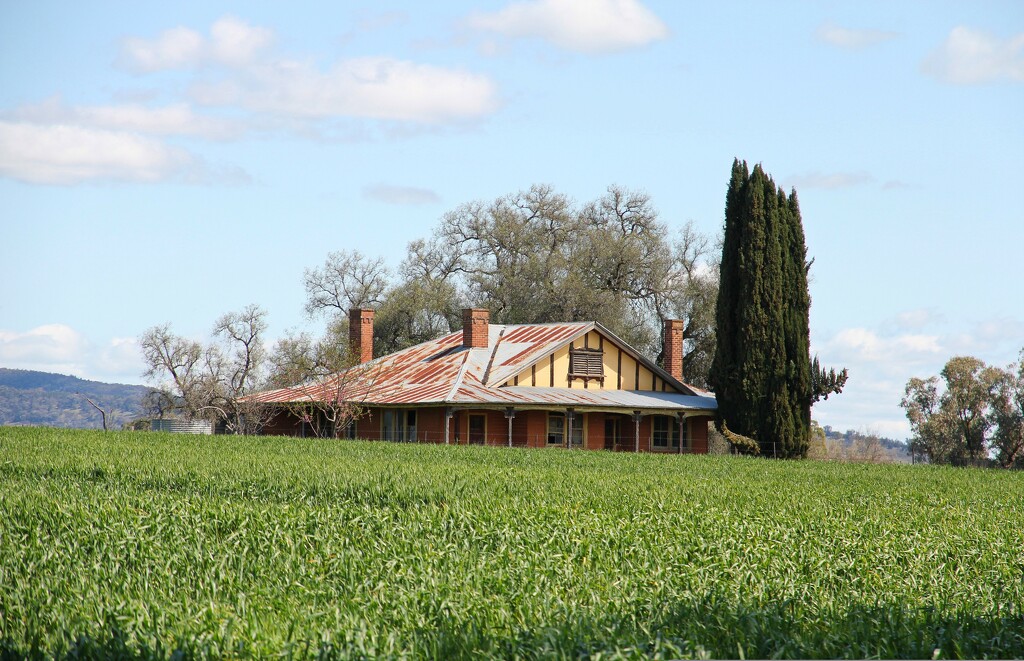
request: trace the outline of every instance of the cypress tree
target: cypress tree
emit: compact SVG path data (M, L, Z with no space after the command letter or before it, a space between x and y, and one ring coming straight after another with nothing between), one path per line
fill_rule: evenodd
M723 420L736 420L745 403L739 399L742 393L739 382L737 337L739 325L739 307L736 303L740 298L740 239L746 236L746 216L741 211L744 190L749 176L747 164L734 158L725 209L725 229L723 239L723 251L720 267L720 280L716 311L716 349L709 375L709 383L717 394L719 418ZM744 430L735 429L742 435Z
M727 195L720 285L716 313L718 343L709 378L717 396L720 423L726 424L731 432L757 440L763 452L783 457L805 457L809 443L811 403L843 388L847 372L826 374L810 361L808 267L802 222L795 191L788 197L757 164L750 173L745 162L735 159Z
M786 258L788 299L785 310L785 327L787 359L789 363L788 383L790 391L790 409L792 413L794 434L785 442L784 455L790 457L805 457L809 448L811 419L811 405L814 399L811 372L809 329L810 299L808 281L808 272L810 265L807 261L805 240L796 192L792 190L786 204L786 209L788 252ZM780 200L786 196L780 190Z

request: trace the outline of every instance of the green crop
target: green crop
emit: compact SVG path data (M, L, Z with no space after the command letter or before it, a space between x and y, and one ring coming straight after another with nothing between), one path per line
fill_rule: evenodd
M41 656L446 658L805 657L1024 657L1024 474L918 466L875 466L700 456L667 456L268 438L210 437L0 427L0 656Z

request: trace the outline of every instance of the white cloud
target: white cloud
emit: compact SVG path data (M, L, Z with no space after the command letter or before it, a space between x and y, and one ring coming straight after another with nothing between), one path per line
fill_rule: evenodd
M134 134L62 124L40 125L0 120L0 174L25 182L40 184L71 184L95 180L152 182L189 176L188 169L200 165L195 158L183 150L167 146L155 140Z
M959 25L951 31L945 42L921 64L922 71L944 82L963 85L1005 81L1024 82L1024 33L1003 39L982 31Z
M363 196L370 199L391 204L408 205L419 205L440 203L440 198L434 190L404 186L397 186L380 183L363 187Z
M224 16L211 26L209 39L193 29L181 27L166 30L153 40L132 37L123 40L120 60L122 64L133 71L144 73L172 69L192 68L207 63L218 63L233 66L240 66L250 63L274 41L274 34L270 29L252 26L234 16Z
M92 354L87 370L92 379L122 383L139 383L145 368L137 338L132 337L126 338L114 337L98 351Z
M191 92L198 103L217 106L239 105L249 110L278 116L316 119L352 117L434 124L479 118L494 112L498 106L497 88L490 79L482 75L385 57L364 57L340 61L324 74L308 63L284 61L249 68L242 75L215 83L197 84Z
M810 173L789 177L793 187L798 189L805 188L837 189L855 186L872 182L874 180L871 175L863 171L857 172L823 173L816 170Z
M16 369L34 370L71 375L87 379L123 383L139 383L144 367L136 338L112 338L98 348L78 331L65 324L48 324L23 332L17 332L0 329L0 366Z
M637 48L668 37L669 29L656 15L636 0L529 0L513 3L496 12L474 14L465 21L470 28L496 33L511 38L540 38L566 50L587 53L605 53Z
M830 340L829 345L831 352L836 354L840 360L891 362L897 360L906 361L918 357L930 358L942 352L938 336L922 334L905 334L888 337L881 336L873 331L863 328L849 328L841 331Z
M122 44L121 62L129 68L139 72L149 72L194 66L200 63L205 49L205 40L198 32L184 27L178 27L164 31L156 40L146 40L139 38L126 38Z
M354 118L419 123L432 125L476 119L493 113L499 106L497 86L489 77L461 70L407 61L385 56L349 58L337 61L324 72L310 60L268 56L268 48L274 40L274 32L227 15L212 24L208 37L187 28L169 29L153 40L126 38L122 48L122 62L134 71L149 72L165 69L196 69L202 76L190 86L192 100L207 106L240 107L250 112L272 116L277 127L288 126L292 119L301 123L290 128L306 135L320 135L310 122L344 118ZM231 130L207 117L201 130L215 136Z
M1010 362L1024 346L1024 322L1010 317L1003 316L996 318L984 319L975 321L968 332L960 336L961 344L955 347L958 354L966 354L975 355L983 359L988 356L987 362L997 361L996 364Z
M79 360L87 348L88 344L84 337L69 326L62 324L47 324L23 333L0 330L0 361L6 366L28 363L51 364L67 364Z
M214 23L211 28L211 41L210 46L211 56L217 61L231 65L243 65L255 59L259 52L267 48L274 40L273 32L269 29L251 26L247 23L231 16L225 16Z
M124 131L163 136L192 136L218 140L238 137L242 131L241 123L212 117L197 115L188 103L178 103L154 108L136 104L73 107L65 105L59 97L53 97L39 104L22 106L7 114L9 118L37 124L72 124L77 126Z
M900 35L895 32L873 29L855 29L845 28L828 22L821 25L816 31L816 37L821 41L840 48L855 50L860 50L895 38Z

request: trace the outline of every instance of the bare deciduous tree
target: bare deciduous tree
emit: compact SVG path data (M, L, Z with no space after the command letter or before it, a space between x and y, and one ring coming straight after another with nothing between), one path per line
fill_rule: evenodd
M263 385L265 354L262 337L267 327L266 312L256 305L249 305L241 311L223 315L214 326L214 341L207 345L178 336L172 332L169 323L146 330L140 341L147 369L143 376L157 384L158 395L152 400L161 404L161 413L171 406L189 418L211 417L222 421L229 431L238 434L256 433L266 421L270 413L266 406L248 397Z
M177 399L176 408L189 417L197 417L199 409L209 402L208 383L203 368L204 348L199 342L176 335L171 329L170 322L148 329L140 339L140 345L143 355L143 360L147 368L143 375L148 380L159 384L159 388Z
M344 316L352 307L365 307L379 304L390 279L390 274L382 257L371 259L356 251L336 251L329 254L327 259L321 267L305 270L304 283L307 295L306 312L311 316L326 314L336 314Z

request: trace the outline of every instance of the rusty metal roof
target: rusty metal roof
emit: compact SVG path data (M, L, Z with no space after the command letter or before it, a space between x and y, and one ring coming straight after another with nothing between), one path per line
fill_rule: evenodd
M343 372L328 382L262 392L252 396L258 401L276 403L341 399L375 405L520 406L525 405L622 410L629 409L679 411L716 409L714 395L679 382L595 321L557 324L489 325L488 348L466 348L460 331L381 357ZM597 330L683 393L515 386L502 386L507 380L592 330Z

